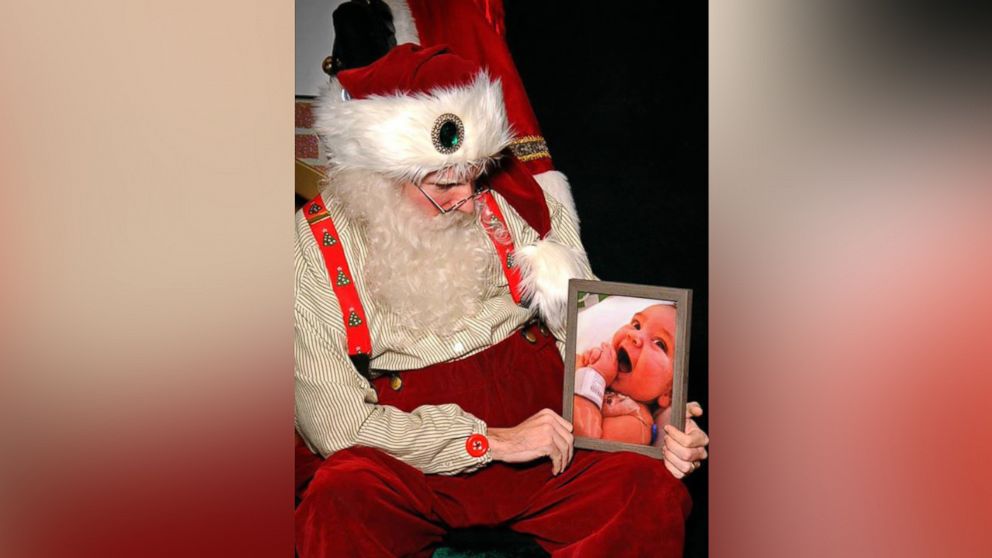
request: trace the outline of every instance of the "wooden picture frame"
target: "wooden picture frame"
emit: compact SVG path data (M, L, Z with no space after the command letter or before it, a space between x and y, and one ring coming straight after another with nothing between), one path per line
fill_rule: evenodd
M572 279L569 283L563 411L563 417L575 426L575 447L606 451L631 451L662 459L663 424L671 424L683 431L685 427L685 417L691 309L691 290L687 289L587 280ZM602 403L597 408L596 397L587 398L576 394L577 363L582 365L580 390L588 392L590 367L615 368L614 379L607 385L605 376L593 377L592 384L606 385ZM666 408L661 405L665 400L668 364L671 368L670 405ZM596 432L597 409L602 438L580 434ZM646 443L633 443L629 439L637 436L643 441L650 432L651 440ZM593 365L585 366L596 354L605 355ZM618 409L628 409L624 415L606 416ZM666 306L674 306L675 319L665 310ZM604 436L628 437L628 441L618 441ZM608 389L612 386L622 388L630 395ZM646 339L655 340L646 349L642 342ZM579 423L575 424L576 404L579 408ZM596 346L595 341L605 336L610 338ZM612 299L609 303L594 311L589 310ZM652 360L639 361L645 355L651 355ZM647 398L649 394L662 393L656 398ZM660 378L655 388L654 373ZM668 332L673 321L675 332ZM636 360L627 354L636 352ZM673 344L668 333L674 336Z

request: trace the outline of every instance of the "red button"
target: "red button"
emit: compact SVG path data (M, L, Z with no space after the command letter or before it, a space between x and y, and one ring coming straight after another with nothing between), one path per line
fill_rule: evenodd
M473 457L483 457L489 449L488 439L484 436L480 434L473 434L466 440L466 451Z

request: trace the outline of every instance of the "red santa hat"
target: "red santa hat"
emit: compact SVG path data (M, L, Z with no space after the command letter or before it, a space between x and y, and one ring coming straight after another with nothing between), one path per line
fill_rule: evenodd
M428 173L442 169L466 170L470 167L488 166L511 143L511 132L507 119L500 85L476 64L452 54L443 46L423 48L410 43L395 48L371 65L341 72L337 76L338 93L334 85L318 109L318 126L329 149L331 162L338 167L372 170L399 179L419 182Z
M425 48L411 44L399 45L370 66L339 72L317 106L315 123L327 148L329 161L334 168L371 171L400 180L418 181L431 172L449 168L463 175L488 167L488 182L541 237L541 242L517 248L515 261L519 262L523 297L552 325L564 325L568 279L578 275L583 255L546 237L551 230L549 209L541 187L517 157L503 157L515 138L507 118L501 85L476 63L452 54L444 45Z
M420 181L429 173L440 170L452 171L459 176L468 176L485 168L495 166L514 138L507 116L500 82L491 78L479 65L449 52L445 46L424 48L410 43L396 47L374 63L364 67L340 72L319 104L316 113L316 125L329 152L329 161L335 168L369 170L399 180ZM499 172L490 173L490 183L542 237L550 231L550 218L540 185L512 158L506 158Z

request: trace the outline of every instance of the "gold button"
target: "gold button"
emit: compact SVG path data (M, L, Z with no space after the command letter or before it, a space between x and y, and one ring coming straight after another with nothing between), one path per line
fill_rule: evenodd
M399 374L395 374L390 376L390 386L394 391L398 391L402 388L403 384L403 380Z
M537 337L531 328L527 327L522 333L525 339L532 344L537 342Z
M543 322L542 321L539 325L539 329L542 334L542 335L547 336L551 335L549 330Z

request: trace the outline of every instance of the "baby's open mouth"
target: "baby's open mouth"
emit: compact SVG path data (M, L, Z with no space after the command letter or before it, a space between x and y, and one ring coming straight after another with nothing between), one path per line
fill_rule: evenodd
M617 352L617 364L619 372L629 372L632 370L632 366L630 358L627 352L624 348L619 348Z

